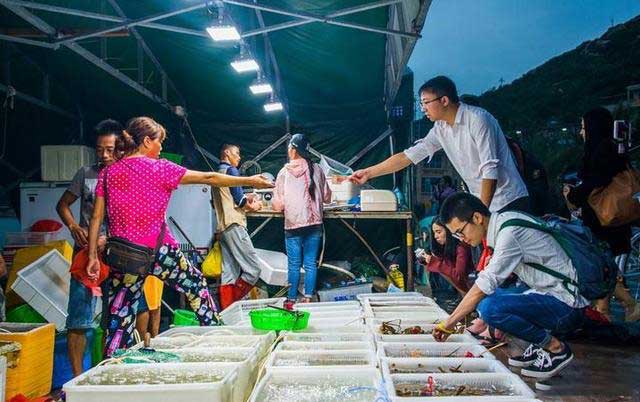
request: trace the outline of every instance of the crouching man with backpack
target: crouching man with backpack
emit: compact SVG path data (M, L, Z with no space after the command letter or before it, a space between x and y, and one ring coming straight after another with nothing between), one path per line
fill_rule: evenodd
M489 325L531 343L522 356L509 358L509 364L522 368L522 375L539 378L547 378L556 374L570 363L574 356L569 346L557 338L581 327L588 301L609 292L615 283L615 267L610 259L600 251L587 228L554 220L545 222L526 214L517 212L491 213L479 199L467 193L458 193L447 199L441 207L440 217L454 235L472 246L477 246L485 237L489 247L493 248L493 256L484 270L479 273L475 283L448 319L438 324L432 333L437 341L444 341L453 332L454 326L468 314L477 309L481 318ZM521 294L504 294L495 290L513 273L531 289Z

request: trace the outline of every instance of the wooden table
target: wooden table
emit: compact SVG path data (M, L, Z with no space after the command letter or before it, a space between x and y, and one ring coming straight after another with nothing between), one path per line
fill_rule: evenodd
M366 241L362 235L351 225L346 220L357 220L361 219L378 220L405 221L406 231L403 235L402 241L405 245L407 258L407 272L406 291L413 291L414 287L413 278L413 234L412 223L413 217L411 211L383 212L358 212L331 210L326 210L324 213L324 219L335 219L339 220L359 239L372 255L378 264L386 271L387 267L382 263L377 254ZM283 213L267 210L263 210L258 212L248 212L247 216L253 218L264 218L265 220L249 236L253 237L259 233L266 225L270 221L275 218L283 218Z

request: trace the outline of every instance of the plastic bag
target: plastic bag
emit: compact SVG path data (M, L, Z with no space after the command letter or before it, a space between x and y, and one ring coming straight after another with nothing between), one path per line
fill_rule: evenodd
M205 277L216 278L220 278L222 271L222 252L220 242L216 241L211 249L207 255L202 265L202 272Z

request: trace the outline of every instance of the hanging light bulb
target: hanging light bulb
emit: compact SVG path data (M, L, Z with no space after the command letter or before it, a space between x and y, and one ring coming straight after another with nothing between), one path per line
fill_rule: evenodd
M257 79L251 84L249 88L254 95L269 94L273 92L273 88L269 82L262 78L262 74L259 73Z
M277 97L272 94L270 98L269 102L263 105L265 112L273 112L282 111L283 109L283 105L277 98Z
M239 57L230 63L236 72L241 73L253 71L258 71L260 68L256 60L248 53L243 44L241 47L241 52Z
M230 24L224 22L224 9L222 5L218 9L218 20L210 26L206 28L206 31L214 41L218 42L221 41L237 41L241 39L240 33L234 25Z

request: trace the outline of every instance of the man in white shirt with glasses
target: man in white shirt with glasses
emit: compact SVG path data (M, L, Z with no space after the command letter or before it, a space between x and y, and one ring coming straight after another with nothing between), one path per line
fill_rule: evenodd
M505 137L496 119L486 110L460 102L455 84L448 77L438 76L426 82L419 90L421 107L427 118L434 122L434 126L425 137L418 141L411 147L373 166L354 172L350 180L362 185L372 178L396 172L412 164L417 164L427 158L431 157L442 148L471 193L481 199L491 212L502 212L508 210L529 211L529 199L526 187L518 171Z

